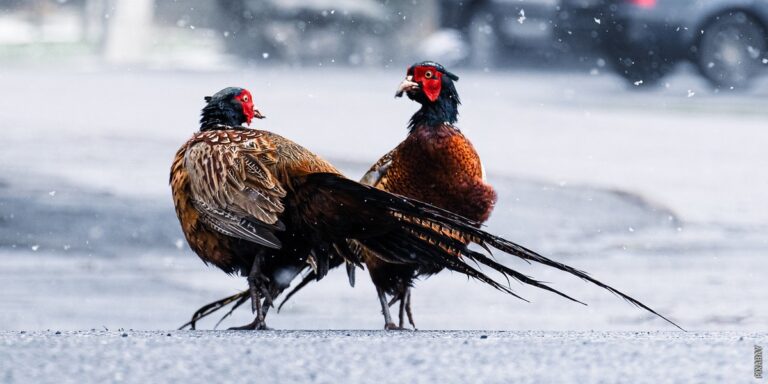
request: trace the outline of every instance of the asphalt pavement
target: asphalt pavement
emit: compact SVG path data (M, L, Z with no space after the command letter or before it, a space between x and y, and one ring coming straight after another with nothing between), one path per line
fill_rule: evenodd
M597 332L381 331L163 331L141 332L127 330L60 332L50 331L0 333L0 380L7 383L96 383L117 382L140 383L165 382L210 383L217 382L386 383L736 383L767 382L754 378L754 346L768 342L768 333Z

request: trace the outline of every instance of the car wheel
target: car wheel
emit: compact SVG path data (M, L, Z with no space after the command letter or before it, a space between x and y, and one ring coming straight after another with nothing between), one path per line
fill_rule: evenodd
M484 7L477 10L472 16L468 24L467 35L469 46L469 53L468 62L471 66L479 68L492 68L496 66L498 61L498 51L500 47L498 36L498 30L497 16Z
M667 75L674 67L674 60L652 55L624 55L614 54L614 66L619 75L629 82L632 85L638 87L651 87L657 85L663 77Z
M700 71L717 89L734 89L748 87L751 81L762 69L762 60L766 55L766 34L764 28L754 19L743 12L738 12L719 16L702 29L703 33L699 41L697 49L697 65Z

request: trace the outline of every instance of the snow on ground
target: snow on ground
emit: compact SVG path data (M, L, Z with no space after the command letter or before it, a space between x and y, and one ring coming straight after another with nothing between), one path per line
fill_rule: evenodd
M744 95L713 95L700 80L687 72L669 78L670 88L638 92L630 90L616 77L543 73L486 73L457 69L462 78L457 85L463 101L459 124L474 142L491 172L559 183L580 183L635 192L672 209L685 220L763 226L768 222L768 179L759 175L768 165L763 146L768 140L768 112L763 101L768 91L763 82ZM257 127L279 132L330 158L372 162L403 138L408 117L417 108L412 101L391 97L405 70L297 69L245 68L241 71L219 73L94 70L81 71L5 69L0 76L0 85L14 93L0 112L5 142L11 147L0 155L4 167L26 169L33 164L36 169L116 193L166 195L167 165L175 150L194 130L203 97L229 84L249 87L268 120L256 122ZM688 88L696 91L695 97L687 97Z
M172 329L184 322L196 307L244 288L245 280L203 265L183 243L170 200L168 169L175 151L195 130L202 97L232 84L250 88L267 119L256 126L281 133L332 160L353 178L404 137L407 119L417 107L410 101L391 97L405 70L296 69L250 68L232 72L149 71L135 68L100 69L3 68L0 86L11 94L0 111L4 144L0 166L0 330ZM768 241L768 180L763 175L768 162L764 149L768 136L765 81L745 94L713 95L699 79L684 71L669 78L669 87L635 93L614 77L571 73L508 72L494 73L460 70L461 126L479 150L501 198L488 229L582 269L653 306L691 331L763 332L768 321L766 277ZM362 359L362 364L326 374L319 367L291 371L297 380L323 382L361 369L373 376L402 373L404 381L459 381L495 369L497 380L539 382L558 374L556 381L725 382L723 378L750 377L751 343L725 333L655 333L642 337L613 333L507 333L490 335L485 348L475 348L477 333L353 333L351 344L338 333L269 333L247 336L225 333L175 333L169 340L156 333L134 333L124 339L113 333L8 333L0 335L0 372L6 381L46 381L33 372L67 372L99 381L140 378L138 366L154 364L146 370L183 378L195 364L205 364L206 374L217 374L233 363L204 357L226 356L224 344L239 355L258 342L269 355L239 370L282 375L275 362L283 351L291 362L304 353L348 359L379 346L391 360ZM590 304L586 308L525 287L512 287L534 303L524 303L447 272L418 283L413 296L416 322L420 329L666 331L674 328L602 290L566 276L499 256L501 261L548 282ZM270 313L268 324L279 329L379 329L382 324L373 288L361 270L356 289L350 289L342 272L338 271L296 297L281 313ZM242 309L224 323L223 327L249 322L249 312ZM458 362L463 371L418 368ZM122 365L100 370L103 361L114 361L123 355ZM151 357L164 352L178 357L164 360ZM446 353L420 353L440 345ZM672 370L673 375L662 377L658 365ZM63 349L61 360L46 357ZM43 350L39 360L24 357ZM200 325L209 330L215 319Z
M216 269L203 267L200 261L189 255L170 256L173 252L138 254L116 259L81 256L59 257L26 252L3 254L0 326L6 330L142 329L175 329L188 320L194 310L206 303L245 288L244 278L226 276ZM643 301L691 331L764 331L768 315L760 304L768 301L761 272L768 268L765 259L753 254L719 256L712 253L689 257L605 255L565 260ZM515 284L512 289L533 302L525 303L456 274L445 273L417 283L413 298L414 315L418 329L555 330L600 330L641 331L674 330L672 326L602 290L576 279L541 268L532 268L502 257L504 262L543 280L589 304L585 307L549 294ZM294 297L280 313L270 312L267 324L276 329L382 329L383 324L373 286L361 271L355 289L350 288L342 271L334 271L330 276ZM248 310L241 309L223 323L222 328L248 323L252 318ZM222 313L200 323L200 329L212 329Z
M0 350L0 371L7 382L59 383L64 382L181 382L200 383L241 381L245 378L261 382L335 383L342 382L459 383L475 382L492 383L617 383L688 383L763 382L752 378L753 344L768 339L768 334L645 332L610 333L606 332L420 332L417 338L413 334L377 331L271 332L248 333L226 332L179 332L89 331L56 333L50 331L28 333L0 332L0 345L8 347Z
M404 71L245 68L234 72L162 72L128 68L73 71L12 68L0 73L0 87L13 92L0 112L4 144L0 157L0 278L2 282L0 329L78 329L101 328L168 329L180 324L199 305L244 287L244 279L229 277L202 264L183 244L171 206L167 172L175 150L194 132L203 97L231 84L250 88L267 120L257 122L257 127L276 131L339 163L353 178L404 137L406 121L416 107L411 101L392 97ZM768 179L761 176L768 160L763 150L768 138L765 86L741 95L712 95L699 80L684 72L670 78L668 88L634 93L615 77L568 73L514 72L490 73L457 70L463 102L460 125L478 147L501 197L488 229L577 266L639 298L693 330L760 330L768 322L768 309L756 305L767 300L764 278L768 220ZM417 324L424 329L666 330L670 326L585 283L503 259L591 304L585 308L533 290L519 289L533 304L518 302L461 277L447 273L419 283L414 298ZM350 290L339 272L300 295L280 315L270 314L270 325L283 329L379 328L381 321L371 286L362 271L359 286ZM249 320L247 311L240 311L225 326Z

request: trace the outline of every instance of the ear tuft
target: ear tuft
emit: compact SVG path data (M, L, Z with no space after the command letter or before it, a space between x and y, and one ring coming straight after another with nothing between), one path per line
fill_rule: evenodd
M205 96L204 99L206 103L209 103L212 99L212 97L210 96Z

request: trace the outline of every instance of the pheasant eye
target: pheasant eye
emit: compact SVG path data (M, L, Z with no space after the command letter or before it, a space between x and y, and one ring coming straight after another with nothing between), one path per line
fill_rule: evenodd
M433 75L432 71L427 71L424 76L426 77L424 78L430 79L434 76Z
M249 100L249 99L248 95L244 95L242 98L243 102L247 103Z

